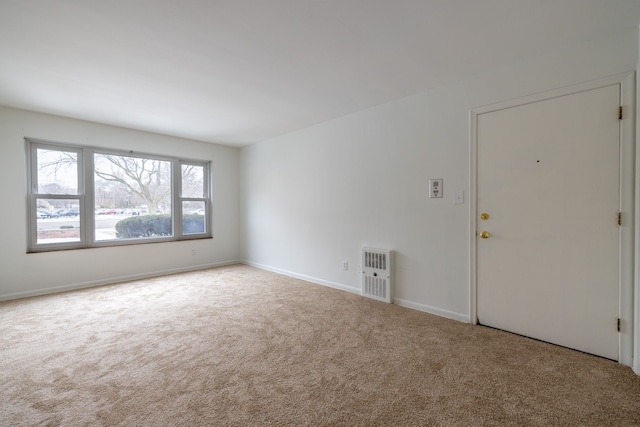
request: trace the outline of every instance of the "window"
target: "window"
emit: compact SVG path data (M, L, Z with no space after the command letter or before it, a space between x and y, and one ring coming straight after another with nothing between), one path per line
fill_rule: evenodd
M206 201L208 192L205 179L206 172L205 167L201 164L181 162L181 190L180 195L182 218L181 217L182 228L182 232L186 235L202 233L206 232L204 219L206 211Z
M209 225L211 216L210 177L210 163L129 152L125 153L95 148L66 145L26 139L28 156L29 202L29 251L33 252L86 247L94 247L212 237Z

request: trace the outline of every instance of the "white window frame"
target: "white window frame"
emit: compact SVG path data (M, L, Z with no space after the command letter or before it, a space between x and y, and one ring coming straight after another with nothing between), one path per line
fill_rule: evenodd
M106 148L54 142L38 139L25 137L27 164L27 188L28 238L27 253L74 249L116 246L186 240L212 238L212 225L211 162L191 159L185 159L131 151L120 151ZM146 238L103 240L97 241L95 235L95 201L94 158L95 154L104 154L166 161L171 163L171 218L173 234L169 236ZM80 208L79 222L80 226L80 237L78 242L37 243L37 204L38 199L67 199L78 200ZM37 150L40 149L67 151L77 153L78 173L78 195L65 195L38 193L38 177ZM182 201L204 201L205 206L204 225L204 232L184 234L182 230ZM182 198L182 164L202 166L204 171L203 198Z
M174 187L177 194L177 207L179 212L177 224L174 224L175 228L180 235L191 236L210 233L211 194L210 175L211 177L210 162L206 162L185 160L180 160L174 164L173 178L174 176ZM205 206L205 219L204 224L205 228L204 233L191 233L185 234L182 229L183 219L182 204L186 201L204 202ZM202 197L184 197L182 193L182 165L198 166L203 167L203 193Z

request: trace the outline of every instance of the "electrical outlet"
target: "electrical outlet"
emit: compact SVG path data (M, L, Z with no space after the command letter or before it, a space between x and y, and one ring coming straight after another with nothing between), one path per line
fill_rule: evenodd
M443 179L430 179L429 182L429 198L442 198L443 196Z
M348 265L348 261L343 261L342 266L343 270L346 271L347 271L349 266Z

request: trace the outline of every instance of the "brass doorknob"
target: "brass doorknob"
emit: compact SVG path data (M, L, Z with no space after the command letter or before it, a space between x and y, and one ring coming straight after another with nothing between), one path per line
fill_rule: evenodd
M486 239L490 237L490 235L488 231L483 231L480 233L480 237L484 239Z

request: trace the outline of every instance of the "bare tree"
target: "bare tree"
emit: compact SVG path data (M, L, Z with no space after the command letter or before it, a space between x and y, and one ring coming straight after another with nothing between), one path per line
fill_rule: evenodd
M171 169L170 162L160 160L104 154L95 154L95 175L104 180L119 183L146 202L150 214L156 213L161 205L167 201L171 193L171 184L170 175Z
M55 150L50 150L38 149L38 192L49 194L75 194L77 191L77 157L75 153Z
M99 153L94 153L94 175L104 182L110 182L115 184L109 191L118 192L136 196L146 205L150 214L157 213L164 204L170 203L171 189L171 162L162 160L128 156ZM53 177L53 183L57 182L56 176L63 173L71 168L77 167L77 159L74 153L59 151L55 151L55 158L39 163L39 169ZM193 197L201 197L203 190L203 166L184 164L181 171L182 175L182 192ZM96 190L100 185L100 181L96 180ZM112 207L116 207L114 202Z
M203 181L204 177L204 171L201 165L182 164L182 177L181 181L182 185L182 193L183 197L203 197L204 185Z

